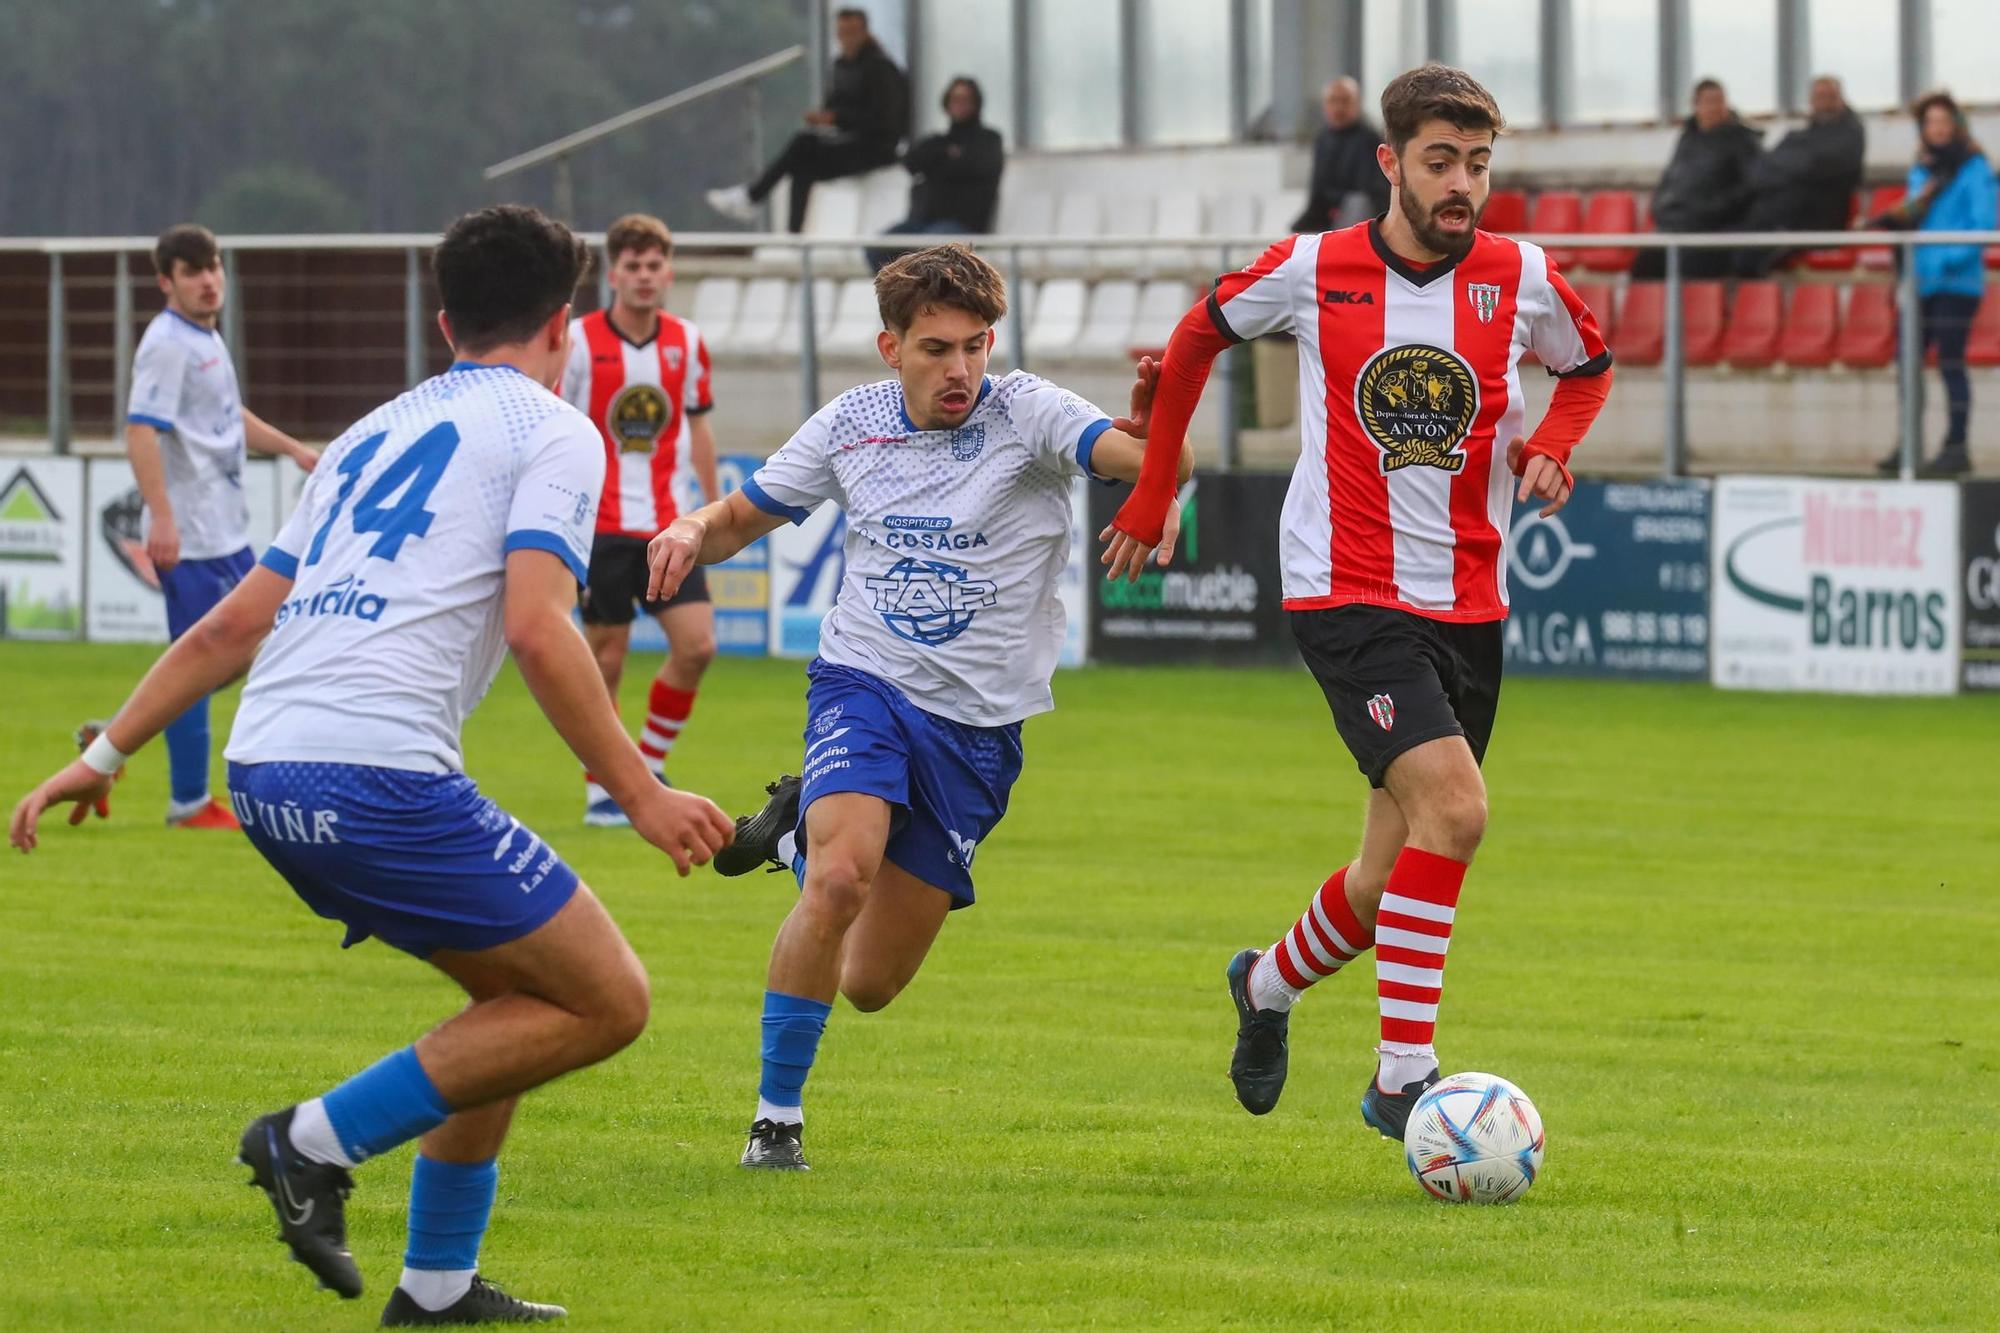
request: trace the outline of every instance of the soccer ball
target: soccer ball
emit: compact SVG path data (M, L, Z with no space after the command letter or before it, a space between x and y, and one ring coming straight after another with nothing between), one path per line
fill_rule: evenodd
M1446 1077L1424 1093L1410 1114L1405 1135L1406 1162L1417 1183L1431 1196L1452 1203L1506 1204L1519 1199L1536 1180L1542 1165L1545 1135L1540 1115L1530 1099L1515 1085L1497 1076L1473 1072Z

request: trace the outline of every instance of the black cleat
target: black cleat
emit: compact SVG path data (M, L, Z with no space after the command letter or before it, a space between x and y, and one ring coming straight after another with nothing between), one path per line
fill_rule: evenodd
M1240 1020L1229 1072L1239 1103L1254 1116L1271 1112L1279 1100L1288 1072L1288 1011L1256 1010L1249 996L1249 978L1263 951L1247 948L1233 957L1226 971L1229 991Z
M1360 1103L1361 1117L1383 1137L1401 1143L1404 1139L1408 1118L1423 1093L1440 1080L1439 1068L1434 1068L1420 1080L1405 1084L1400 1092L1392 1094L1381 1091L1372 1075Z
M740 876L766 863L774 870L791 870L790 865L780 860L777 851L778 840L798 825L801 778L785 774L765 788L771 799L757 814L737 819L734 840L713 857L712 865L719 874L730 877ZM799 852L804 853L804 837L801 829Z
M430 1311L421 1306L399 1286L392 1294L384 1310L380 1323L383 1327L545 1322L567 1317L567 1309L558 1305L529 1302L510 1295L496 1285L475 1273L468 1291L457 1301L442 1310Z
M251 1183L264 1191L278 1217L281 1239L290 1248L293 1258L313 1272L322 1286L349 1300L358 1297L363 1291L362 1277L347 1245L343 1206L354 1185L350 1173L341 1167L314 1162L299 1154L290 1141L289 1130L296 1107L259 1117L244 1131L236 1160L253 1171Z
M805 1171L811 1169L803 1156L801 1143L802 1125L798 1123L778 1122L767 1119L759 1119L751 1126L749 1139L739 1164L746 1168Z

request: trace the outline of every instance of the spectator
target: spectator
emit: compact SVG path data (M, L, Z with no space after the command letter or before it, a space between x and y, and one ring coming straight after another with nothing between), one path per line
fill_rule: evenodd
M754 182L708 191L706 199L715 210L739 221L755 221L756 211L781 179L791 177L788 229L795 234L803 229L807 203L813 184L866 172L892 163L909 124L907 78L870 32L866 12L846 7L836 14L836 39L840 53L832 65L824 107L805 113L806 130L794 135L783 151Z
M1303 211L1291 226L1298 232L1319 232L1381 214L1388 208L1390 185L1376 158L1376 149L1383 143L1382 134L1362 117L1359 85L1352 77L1341 77L1326 84L1321 101L1326 124L1315 138L1309 194Z
M1861 182L1866 133L1858 116L1846 105L1839 79L1822 75L1811 84L1808 122L1787 135L1752 165L1748 179L1752 195L1745 227L1748 231L1841 230L1849 225L1854 194ZM1735 252L1736 276L1743 278L1764 278L1789 252L1774 247L1755 247Z
M1742 122L1729 106L1721 83L1706 77L1694 86L1692 111L1653 196L1653 223L1659 232L1711 232L1735 229L1744 220L1750 196L1747 176L1762 147L1759 135ZM1689 249L1682 251L1681 273L1688 278L1721 277L1730 269L1728 249ZM1659 279L1664 275L1665 251L1661 249L1641 250L1633 269L1634 279Z
M915 142L903 160L912 177L908 217L887 229L889 234L983 234L992 231L1005 152L1000 134L982 123L983 93L978 83L968 76L953 78L941 101L950 123L946 131ZM904 251L872 247L867 253L871 269L878 270Z
M1921 134L1917 160L1908 173L1905 199L1889 212L1863 223L1872 228L1948 231L1991 231L1996 225L1996 177L1985 153L1970 136L1964 113L1948 92L1933 92L1920 99L1912 109ZM1971 324L1984 293L1983 257L1980 245L1915 246L1914 261L1924 349L1934 348L1948 403L1948 429L1939 454L1922 469L1929 476L1958 476L1970 471L1968 444L1970 392L1965 356ZM1889 476L1898 470L1901 450L1892 450L1879 466Z

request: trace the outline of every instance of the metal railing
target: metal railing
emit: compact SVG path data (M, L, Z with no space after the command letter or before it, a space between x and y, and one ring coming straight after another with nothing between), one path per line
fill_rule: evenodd
M994 257L1016 291L1030 274L1087 275L1089 266L1050 263L1050 253L1212 255L1213 265L1123 263L1094 270L1097 276L1205 277L1237 267L1271 243L1264 235L1150 236L800 236L760 233L681 233L675 239L683 274L693 274L709 255L780 271L773 251L796 256L801 420L823 405L815 278L827 272L863 272L855 264L856 253L869 246L896 249L959 239ZM1663 360L1667 420L1661 473L1678 477L1688 472L1687 367L1683 323L1684 251L1759 248L1794 250L1885 247L1895 250L1898 326L1896 365L1900 393L1899 434L1902 476L1916 475L1922 418L1922 333L1912 255L1917 247L1935 245L2000 246L2000 232L1825 232L1678 234L1637 233L1525 234L1521 238L1561 249L1665 250ZM56 451L66 452L71 439L72 401L65 309L65 264L82 256L113 257L112 396L114 419L120 419L129 381L133 319L131 254L150 250L148 238L0 240L0 261L11 255L42 255L48 264L47 430ZM419 380L432 360L426 345L436 337L428 314L424 254L439 238L431 234L301 236L246 235L221 238L225 265L235 271L242 257L271 252L401 253L402 384L382 384L378 399ZM223 329L247 383L249 351L240 337L247 307L254 310L257 294L233 273ZM1235 375L1219 374L1222 415L1221 462L1232 467L1240 459ZM1032 365L1027 317L1008 320L1008 350L1016 367ZM602 234L585 233L586 240L601 248ZM1160 328L1157 345L1163 345L1172 329Z

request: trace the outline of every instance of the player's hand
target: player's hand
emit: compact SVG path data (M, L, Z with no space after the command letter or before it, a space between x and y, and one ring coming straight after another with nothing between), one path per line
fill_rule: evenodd
M657 785L634 804L624 806L633 828L650 843L667 853L674 860L679 874L685 878L693 865L704 865L734 838L734 823L715 803L697 794Z
M315 470L320 457L319 451L315 450L308 446L300 445L292 456L293 460L302 472L309 474Z
M1112 427L1134 438L1145 439L1148 431L1151 407L1158 380L1159 364L1148 356L1141 358L1137 365L1135 381L1131 390L1129 415L1112 419Z
M1508 447L1507 459L1510 470L1521 478L1517 491L1516 502L1527 502L1531 497L1549 502L1540 510L1540 517L1545 518L1552 516L1564 507L1570 497L1571 489L1561 465L1547 456L1537 455L1522 461L1526 441L1518 435Z
M153 516L146 542L146 554L156 572L163 573L171 569L180 561L180 543L176 525L170 513Z
M649 570L647 596L648 601L663 602L672 598L696 563L705 535L705 525L689 516L677 519L649 542L647 554Z
M1099 562L1107 566L1106 581L1115 581L1122 575L1130 582L1135 582L1144 569L1150 554L1159 567L1164 568L1169 564L1175 549L1181 522L1181 507L1176 499L1169 506L1163 525L1162 540L1156 549L1149 547L1110 524L1099 533L1099 540L1107 544Z
M105 802L115 780L114 776L99 773L78 758L29 793L15 807L9 824L9 842L25 854L38 846L37 827L42 814L52 806L67 802L76 802L68 817L68 824L79 825L95 806Z

